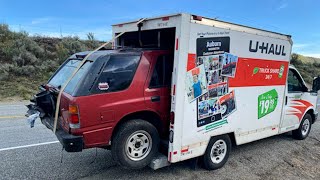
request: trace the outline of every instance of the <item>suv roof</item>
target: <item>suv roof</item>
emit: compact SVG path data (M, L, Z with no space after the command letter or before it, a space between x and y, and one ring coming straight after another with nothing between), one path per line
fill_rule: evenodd
M93 53L89 58L89 60L95 61L98 58L102 56L114 54L139 54L144 51L154 51L161 50L163 49L151 48L123 48L114 50L113 49L107 50L100 50ZM69 59L82 59L92 51L82 51L84 52L80 52L76 53L69 57Z

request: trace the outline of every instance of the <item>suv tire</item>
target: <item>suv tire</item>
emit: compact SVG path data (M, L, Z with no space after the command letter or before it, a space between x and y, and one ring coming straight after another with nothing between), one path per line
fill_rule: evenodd
M159 135L157 129L150 123L144 120L140 119L133 119L135 120L130 120L121 125L114 137L112 141L111 153L114 160L120 165L126 168L131 169L139 169L144 167L148 165L158 152L159 142Z

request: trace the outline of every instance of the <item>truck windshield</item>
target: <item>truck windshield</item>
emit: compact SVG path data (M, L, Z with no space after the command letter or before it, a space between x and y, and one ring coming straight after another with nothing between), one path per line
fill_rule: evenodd
M49 84L55 87L61 87L67 80L72 74L73 72L77 67L81 61L82 60L73 59L71 60L70 60L56 73L48 83ZM93 63L89 61L87 61L79 70L73 78L69 83L65 89L65 93L66 92L70 94L73 92L77 84L91 65Z

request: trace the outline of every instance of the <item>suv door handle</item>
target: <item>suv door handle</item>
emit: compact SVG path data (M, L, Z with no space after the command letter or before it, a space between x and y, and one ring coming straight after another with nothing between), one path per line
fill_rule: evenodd
M152 98L151 96L151 101L154 102L159 102L160 100L160 96L153 96Z

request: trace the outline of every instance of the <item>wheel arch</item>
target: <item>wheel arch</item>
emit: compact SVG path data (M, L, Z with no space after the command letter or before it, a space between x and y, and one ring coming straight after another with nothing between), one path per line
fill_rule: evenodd
M146 121L150 123L154 126L155 126L158 131L160 137L163 129L163 123L159 114L153 111L147 110L143 110L145 111L139 111L128 114L121 118L116 125L112 131L111 140L113 140L114 136L121 126L124 123L133 119L141 119Z
M304 116L307 114L311 114L310 115L312 118L312 125L315 121L315 118L314 109L310 108L311 109L307 110Z
M236 141L235 134L234 132L231 132L227 134L229 137L231 141L232 145L232 146L236 146L237 145Z

